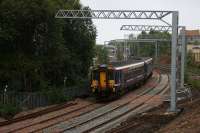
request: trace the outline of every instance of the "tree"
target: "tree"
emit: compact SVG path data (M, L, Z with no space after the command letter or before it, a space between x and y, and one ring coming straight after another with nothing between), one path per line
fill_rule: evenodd
M87 78L88 69L92 62L92 59L94 55L94 49L96 34L96 30L90 18L85 21L57 19L54 18L55 14L60 8L71 9L84 9L91 10L82 6L79 1L69 0L68 1L62 0L33 0L29 1L25 0L2 0L0 3L0 80L1 90L7 83L10 89L25 91L35 91L46 88L63 86L63 81L64 77L68 77L70 85L75 84L81 80Z
M107 64L109 61L108 55L108 51L107 48L102 45L96 45L95 48L95 54L97 58L97 64Z
M149 31L151 32L147 33L144 31L140 34L138 36L139 39L163 39L170 40L171 36L172 35L168 32L163 32L151 30ZM155 48L154 44L150 44L145 42L141 42L140 45L140 46L144 48L139 48L141 49L140 54L143 55L154 56L155 52ZM163 55L168 55L169 57L170 53L170 43L172 42L163 41L159 41L158 44L159 48L159 52L160 56Z

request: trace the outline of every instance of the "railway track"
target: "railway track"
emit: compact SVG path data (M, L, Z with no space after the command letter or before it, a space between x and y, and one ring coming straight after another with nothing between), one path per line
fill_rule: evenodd
M50 112L59 110L63 108L69 107L77 104L76 102L72 102L70 103L66 103L59 105L55 105L57 106L50 107L46 109L44 109L40 111L35 112L30 114L25 115L20 117L14 118L13 119L0 122L0 126L4 126L14 123L28 119L29 119L45 114Z
M111 103L107 105L93 111L87 114L81 116L59 124L41 131L42 132L73 132L77 133L82 132L98 132L96 131L102 132L102 130L99 130L105 128L105 124L107 127L112 122L128 114L133 111L137 110L143 106L147 101L154 97L155 94L161 93L165 87L168 83L167 83L161 88L163 89L159 89L159 88L154 86L154 87L146 89L146 90L141 93L135 95L128 100L127 99L123 101L122 98L120 101L118 100ZM164 75L163 79L164 78L168 79L168 77ZM162 79L160 84L164 84Z
M137 100L133 100L126 108L125 106L121 108L121 109L111 113L112 114L109 114L103 118L102 118L104 122L101 122L101 124L94 126L91 129L91 126L87 126L90 128L85 130L84 128L82 129L84 133L85 132L104 132L111 129L112 128L118 124L116 123L120 123L127 118L132 115L135 114L147 111L148 109L149 111L150 105L149 107L145 104L150 102L148 101L151 100L158 94L165 90L165 88L167 85L167 84L163 86L162 85L163 89L154 89L150 91L144 95L140 97L137 98ZM91 125L93 123L99 122L99 120L94 120L96 121L90 122L92 123L88 125ZM83 132L80 130L82 128L78 128L78 132L79 131ZM151 96L146 96L149 95ZM155 94L152 94L153 93ZM118 113L119 112L121 113ZM109 117L110 116L112 117Z
M83 116L100 109L107 105L97 103L99 104L92 102L94 103L90 103L79 105L70 106L70 108L66 108L64 109L60 108L60 110L56 110L52 112L50 112L44 115L40 114L42 115L38 118L39 117L33 118L29 118L25 119L25 118L21 121L17 121L14 123L8 124L10 125L0 127L0 132L5 132L3 133L10 132L42 132L53 127L55 125L64 121L70 121L75 118ZM155 77L151 79L150 79L149 83L146 87L150 87L155 86L154 81L155 83L159 82L160 78L159 78L158 74L153 76ZM143 89L139 89L135 91L137 92L138 90L138 94L144 91L144 90L148 91L144 85Z
M28 128L24 128L23 130L20 130L20 132L43 132L44 130L42 129L46 129L44 128L40 128L32 126ZM100 108L104 107L105 106L107 105L105 104L97 108L93 108L95 109L89 111L85 113L80 114L80 116L82 116L86 114L90 114L89 113L99 109ZM159 77L160 76L156 75L157 78L152 78L152 80L157 80L154 82L158 82L159 78ZM47 126L46 127L47 129L47 127L51 128L52 126L52 125L56 125L54 124L59 123L57 122L51 125ZM75 119L73 118L72 118L68 120L69 122L71 119ZM67 118L66 120L61 120L63 121L67 121ZM34 130L38 128L40 130ZM43 123L42 125L45 127L44 125ZM82 110L77 111L79 112ZM154 81L149 81L152 82ZM151 83L150 86L152 85ZM77 116L76 117L77 119Z
M160 92L158 96L153 96L153 98L146 102L137 110L134 110L136 111L131 113L133 114L125 116L119 120L117 121L121 121L125 122L128 118L128 117L132 116L136 114L140 114L145 112L149 110L162 104L162 101L160 101L160 98L162 99L163 95L168 91L169 85L169 84L165 86L165 89ZM130 122L127 124L128 123L123 123L123 125L119 124L120 123L116 121L112 123L113 127L115 127L113 126L117 124L119 125L115 126L117 128L112 128L110 124L110 129L113 129L108 131L110 132L108 133L122 133L128 129L135 127L141 126L139 125L142 123L135 123L135 121ZM105 128L104 131L106 131ZM99 131L94 131L97 132ZM158 98L159 100L157 100Z
M169 73L171 70L171 66L169 65L155 64L154 67L155 68L159 69L162 73Z
M82 110L81 114L87 113L89 109L90 109L90 111L95 108L102 106L101 104L97 104L89 102L87 103L82 103L82 105L74 104L74 106L57 106L57 110L50 108L49 107L48 112L46 111L45 110L46 114L39 112L41 111L37 112L37 116L36 114L29 114L36 117L30 117L29 115L23 116L23 118L19 117L15 123L13 123L16 120L12 120L12 123L8 124L10 123L8 122L3 126L0 127L0 132L5 132L3 133L10 132L20 132L24 129L28 128L32 128L32 130L37 132L38 128L41 129L55 123L56 122L58 123L62 121L57 119L60 118L64 116L68 116L68 119L72 117L75 117L80 115L79 113L75 113L81 110ZM42 124L46 123L49 122L46 126ZM88 110L84 110L87 108ZM35 128L32 127L37 127ZM58 121L55 121L56 120ZM38 126L39 125L41 126Z

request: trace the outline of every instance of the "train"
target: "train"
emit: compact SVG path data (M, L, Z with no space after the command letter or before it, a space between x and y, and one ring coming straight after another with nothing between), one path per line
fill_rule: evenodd
M128 90L134 86L138 86L139 84L143 83L150 77L151 77L153 69L153 59L149 57L145 57L143 58L133 58L127 61L118 62L114 62L107 64L103 64L96 66L98 67L93 68L91 75L91 90L94 95L99 98L104 97L115 96L119 96Z

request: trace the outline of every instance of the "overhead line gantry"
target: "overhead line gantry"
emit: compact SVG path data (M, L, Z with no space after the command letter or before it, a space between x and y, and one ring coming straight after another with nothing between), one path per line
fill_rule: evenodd
M97 19L162 19L166 16L172 13L172 11L152 11L148 10L144 11L140 10L59 10L56 15L55 17L58 18L71 18L76 19L74 18L84 19L88 18Z
M176 102L177 98L176 97L176 86L177 88L176 79L177 79L176 74L177 68L176 59L176 55L178 39L178 18L179 14L178 11L163 11L139 10L65 10L61 9L56 13L55 18L82 19L89 19L87 18L96 19L138 19L155 20L159 20L163 22L168 25L172 26L172 44L171 69L171 82L170 87L171 85L171 92L170 90L171 95L170 106L170 110L171 112L175 112L177 111ZM172 15L172 19L171 24L165 21L164 18L169 15Z

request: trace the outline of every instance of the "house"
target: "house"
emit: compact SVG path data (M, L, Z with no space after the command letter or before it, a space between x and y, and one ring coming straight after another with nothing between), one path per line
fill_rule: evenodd
M200 64L200 30L186 30L186 34L187 46L187 52L191 54L194 62L199 62Z
M200 43L200 30L186 30L186 35L187 43L189 44L193 44L198 43L196 44Z

